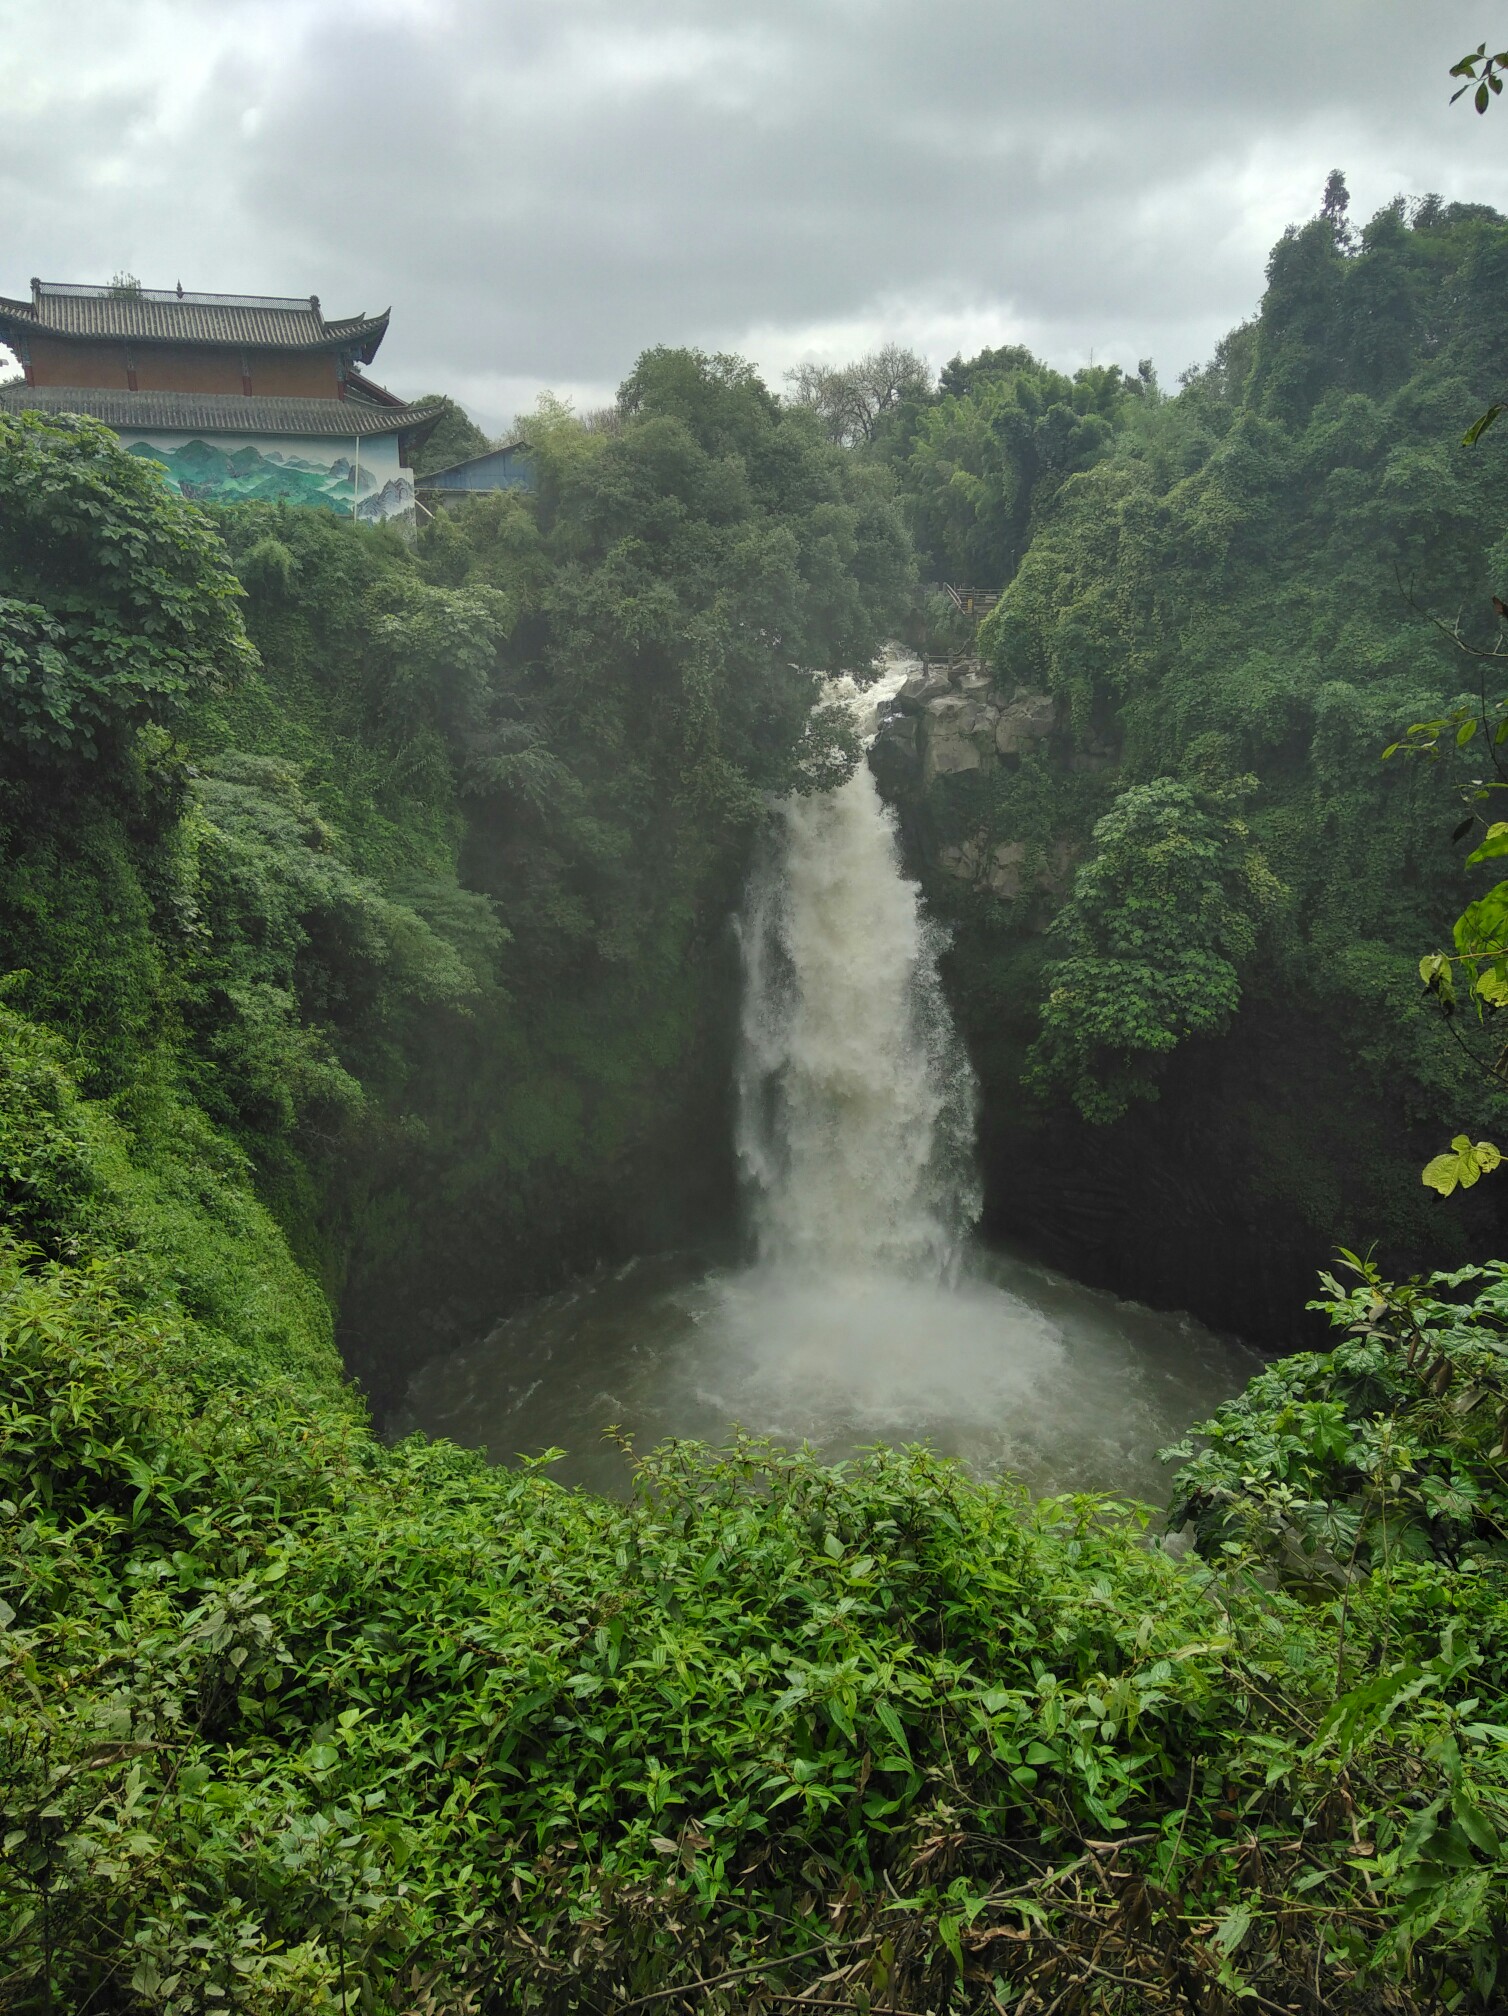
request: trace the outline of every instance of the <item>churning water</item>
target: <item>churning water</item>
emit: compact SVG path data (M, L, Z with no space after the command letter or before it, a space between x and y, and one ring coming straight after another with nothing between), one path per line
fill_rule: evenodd
M938 937L921 909L919 889L902 876L894 828L866 763L840 789L784 802L755 870L740 927L744 970L738 1145L761 1266L774 1277L822 1280L835 1273L932 1287L954 1276L980 1201L973 1163L975 1083L937 979ZM871 732L878 706L896 690L910 666L898 659L867 694L849 693L848 703Z
M415 1374L397 1424L484 1445L500 1459L560 1446L570 1452L552 1474L607 1490L624 1489L629 1467L604 1431L621 1427L643 1448L672 1435L721 1441L735 1425L790 1445L807 1441L835 1459L869 1443L927 1441L985 1473L1009 1469L1038 1491L1094 1488L1157 1498L1163 1486L1155 1451L1243 1385L1260 1361L1184 1318L1124 1305L1026 1261L980 1251L969 1240L980 1202L973 1153L976 1087L937 978L938 935L902 869L892 820L864 763L842 788L777 806L739 924L744 970L737 1142L755 1256L751 1264L708 1265L706 1256L662 1256L594 1277L511 1315L475 1346L434 1361ZM877 686L845 696L865 731L913 666L892 658Z

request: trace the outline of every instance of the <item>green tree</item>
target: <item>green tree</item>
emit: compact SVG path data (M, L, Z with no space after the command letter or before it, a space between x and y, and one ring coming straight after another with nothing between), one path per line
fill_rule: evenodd
M1356 1040L1381 1087L1404 1088L1411 1117L1459 1095L1465 1080L1412 1004L1385 1005L1366 969L1374 958L1408 971L1449 896L1454 865L1440 845L1426 797L1376 769L1376 752L1404 722L1444 717L1461 694L1463 661L1399 594L1398 578L1435 583L1439 597L1480 609L1503 561L1504 468L1441 437L1496 370L1501 334L1485 313L1485 291L1508 242L1503 220L1441 206L1406 215L1387 205L1344 258L1319 219L1283 243L1257 326L1236 332L1174 400L1129 402L1112 448L1039 513L1027 558L980 639L1001 683L1051 691L1099 766L1116 757L1100 789L1145 782L1169 769L1169 753L1214 737L1229 773L1257 773L1263 788L1250 816L1264 853L1296 896L1288 923L1262 956L1280 1000L1303 1000ZM1452 779L1480 774L1484 735L1457 750L1454 725L1439 754ZM998 793L1024 792L1027 781L1001 774Z
M1068 379L1019 350L988 352L970 366L950 365L944 381L961 389L946 390L919 415L903 476L903 494L918 546L939 574L974 585L1000 587L1011 578L1031 538L1034 514L1048 507L1063 481L1094 464L1109 446L1126 407L1126 385L1117 367L1089 367Z
M1133 1100L1156 1098L1159 1065L1187 1037L1219 1033L1234 1015L1240 999L1239 970L1255 951L1261 926L1276 910L1284 894L1241 820L1181 782L1164 778L1127 790L1094 829L1095 855L1077 871L1073 891L1052 925L1052 936L1067 954L1046 967L1042 1032L1031 1054L1026 1082L1041 1093L1065 1092L1088 1120L1116 1120Z
M427 394L415 403L432 411L438 406L441 414L436 425L415 453L413 467L416 475L421 477L483 453L494 445L457 402L442 394Z
M0 685L0 721L14 752L89 757L149 719L175 720L197 693L244 679L256 661L238 610L241 591L210 521L161 482L155 463L127 454L115 433L93 420L25 412L0 418Z
M904 407L926 401L932 389L932 372L924 359L906 347L891 342L845 366L831 367L808 362L785 374L792 402L816 413L828 438L837 445L853 446L873 442L881 428Z

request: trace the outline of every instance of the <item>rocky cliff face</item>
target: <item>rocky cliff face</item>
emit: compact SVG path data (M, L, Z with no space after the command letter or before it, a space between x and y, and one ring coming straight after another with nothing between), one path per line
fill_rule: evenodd
M1031 1096L1022 1080L1056 943L1047 930L1123 781L1113 729L1075 722L1051 694L991 677L977 660L924 664L892 702L869 753L882 794L896 812L908 866L952 940L941 973L981 1086L979 1137L986 1237L1020 1243L1078 1278L1164 1308L1187 1308L1207 1322L1279 1348L1323 1342L1323 1327L1302 1308L1338 1246L1381 1241L1380 1258L1396 1272L1463 1259L1485 1234L1473 1199L1446 1225L1437 1216L1419 1237L1419 1150L1398 1115L1371 1095L1340 1032L1317 1025L1305 1002L1255 970L1229 1033L1179 1046L1156 1099L1101 1127Z
M976 772L983 780L1017 768L1024 757L1045 753L1063 728L1058 705L1049 694L1020 687L1002 689L977 659L924 663L897 695L871 749L870 761L885 796L900 805L907 844L925 869L1010 904L1033 888L1057 895L1066 889L1079 848L1072 834L1055 835L1036 848L1025 837L1000 838L988 813L958 833L949 833L928 815L928 800L938 782Z

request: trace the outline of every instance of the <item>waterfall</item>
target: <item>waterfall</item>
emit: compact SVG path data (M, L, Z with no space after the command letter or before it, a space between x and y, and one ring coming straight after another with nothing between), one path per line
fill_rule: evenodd
M564 1477L616 1492L629 1488L617 1432L628 1427L642 1450L668 1437L723 1441L735 1424L787 1448L807 1443L834 1460L875 1444L928 1441L987 1475L1009 1468L1040 1491L1110 1489L1157 1498L1165 1487L1154 1452L1237 1390L1257 1364L1186 1322L1119 1305L1020 1259L964 1247L980 1205L973 1153L975 1085L938 984L941 937L902 871L894 824L865 764L841 789L775 805L740 920L744 983L737 1136L758 1264L725 1266L677 1255L650 1256L517 1311L472 1351L453 1352L417 1374L401 1424L513 1451L575 1446ZM892 659L876 687L846 695L862 734L911 667Z
M740 921L744 982L738 1090L738 1147L760 1260L772 1266L951 1279L980 1203L973 1153L976 1090L973 1074L951 1021L936 969L943 936L922 911L919 889L903 875L893 816L883 804L866 762L836 791L789 798L776 806ZM897 690L914 663L892 657L877 685L845 694L868 745L881 703Z

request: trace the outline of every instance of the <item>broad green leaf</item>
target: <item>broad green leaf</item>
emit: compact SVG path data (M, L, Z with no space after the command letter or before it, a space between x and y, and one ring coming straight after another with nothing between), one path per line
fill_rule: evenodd
M1498 1167L1502 1159L1501 1153L1494 1144L1485 1141L1473 1144L1465 1134L1454 1137L1450 1151L1432 1158L1421 1173L1422 1183L1448 1197L1456 1187L1469 1188L1475 1185L1481 1175Z
M1499 1848L1499 1836L1491 1821L1481 1808L1463 1794L1458 1794L1453 1801L1454 1817L1462 1832L1476 1849L1489 1856L1496 1856Z
M1253 1920L1253 1912L1245 1905L1236 1905L1227 1910L1217 1922L1213 1936L1216 1946L1227 1956L1237 1951L1250 1930Z
M964 1960L960 1934L961 1918L956 1915L944 1915L939 1918L938 1925L939 1938L952 1958L962 1979L964 1972Z
M1486 837L1467 859L1467 866L1508 854L1508 822L1494 822L1488 826Z
M887 1702L879 1702L875 1708L878 1719L909 1763L911 1755L910 1748L906 1733L898 1715L892 1705Z

